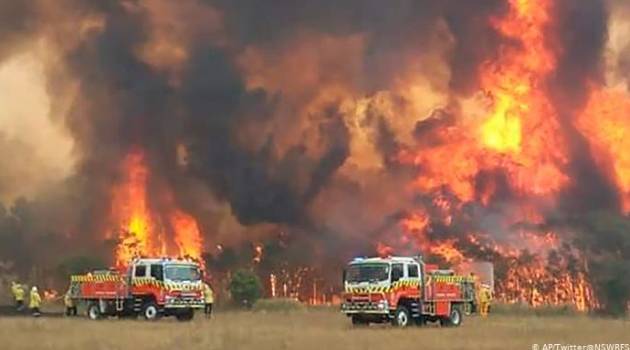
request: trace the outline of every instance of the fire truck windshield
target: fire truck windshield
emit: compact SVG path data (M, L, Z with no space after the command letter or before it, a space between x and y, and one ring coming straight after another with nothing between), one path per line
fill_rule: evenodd
M173 281L196 281L200 280L201 275L198 267L193 265L171 265L165 267L165 279Z
M346 273L346 281L351 283L370 282L377 282L387 280L389 277L389 264L379 263L377 264L353 264L348 267Z

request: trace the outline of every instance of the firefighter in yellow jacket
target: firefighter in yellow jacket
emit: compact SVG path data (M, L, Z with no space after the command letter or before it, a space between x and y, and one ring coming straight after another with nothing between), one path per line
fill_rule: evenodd
M71 292L69 288L68 290L64 296L64 303L66 310L65 314L67 315L65 316L76 316L77 314L77 308L75 303L71 296Z
M204 283L204 292L203 290L204 295L205 309L205 313L206 317L211 318L212 314L212 310L214 299L214 295L213 291L209 285L208 283Z
M479 299L480 315L484 317L488 315L489 310L492 299L492 295L490 286L483 284L480 289L479 294Z
M11 289L15 302L16 308L19 312L23 309L24 305L24 290L22 286L18 283L16 282L12 282Z
M39 294L36 285L31 288L30 294L30 298L29 307L32 311L33 315L37 317L41 315L40 308L42 300Z

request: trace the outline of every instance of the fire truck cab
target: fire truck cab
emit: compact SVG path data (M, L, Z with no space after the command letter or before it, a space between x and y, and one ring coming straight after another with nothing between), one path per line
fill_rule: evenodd
M83 275L75 275L71 277L70 295L76 301L81 301L87 303L87 314L90 319L97 319L108 316L131 317L143 316L146 320L153 320L163 316L174 316L180 320L191 320L194 316L194 311L204 307L203 286L201 278L201 270L199 264L193 261L164 258L158 258L146 259L133 259L127 268L119 269L99 270Z
M425 264L420 257L375 257L373 258L357 258L350 262L344 271L343 279L344 289L341 311L352 319L354 325L389 322L397 326L404 327L413 324L421 325L428 321L437 322L444 326L459 326L462 322L464 313L474 302L474 281L469 277L455 275L451 270L438 270L437 266Z

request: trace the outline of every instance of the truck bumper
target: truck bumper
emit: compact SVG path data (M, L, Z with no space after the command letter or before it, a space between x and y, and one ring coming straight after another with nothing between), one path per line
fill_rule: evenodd
M388 304L369 302L346 302L341 304L341 312L348 315L357 314L389 315Z
M178 298L176 299L171 299L166 301L164 308L169 309L186 309L190 308L197 309L204 309L205 305L203 300L193 299L186 299Z

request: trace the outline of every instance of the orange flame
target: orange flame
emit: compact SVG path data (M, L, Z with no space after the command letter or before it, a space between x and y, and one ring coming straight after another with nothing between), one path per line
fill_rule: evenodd
M254 256L252 261L257 264L262 262L264 250L262 245L260 244L256 244L254 247Z
M126 171L126 177L120 185L114 189L112 208L114 215L114 219L122 225L120 236L121 241L117 248L116 255L116 261L117 265L126 265L132 258L140 256L155 253L154 244L150 235L152 229L149 212L147 204L147 192L146 188L149 172L145 164L144 155L142 152L136 151L129 154L125 160L122 168Z
M630 99L624 91L613 89L592 90L589 101L584 111L578 120L577 126L589 140L591 145L591 150L600 168L607 170L607 174L612 182L616 184L622 196L622 208L625 213L630 213L630 118Z
M498 59L483 66L480 78L482 88L490 95L493 101L493 106L491 114L481 126L481 141L484 146L507 156L510 161L508 168L512 176L513 185L526 193L543 194L552 193L560 189L569 179L559 170L557 162L566 162L564 145L558 136L559 127L555 111L546 95L543 83L548 74L555 68L555 59L545 40L545 30L550 21L549 14L552 3L548 0L510 0L510 12L503 18L493 20L494 26L501 34L518 44L502 47ZM523 137L528 138L523 143Z
M175 209L171 215L171 223L175 232L175 242L179 249L179 255L183 257L188 257L198 259L201 257L201 253L202 240L200 231L197 222L193 217L178 209Z
M112 214L113 224L119 228L119 242L115 254L115 261L118 266L124 266L132 259L138 257L149 257L174 256L191 258L201 262L202 237L196 220L190 215L179 209L174 207L171 192L167 189L161 189L165 203L160 207L165 207L167 220L162 220L163 214L152 210L149 201L147 188L150 175L143 152L138 149L128 154L122 165L124 176L123 180L113 189L112 204Z
M597 305L591 287L583 273L572 274L556 271L541 256L556 248L558 241L556 233L547 231L537 232L537 225L544 223L544 217L536 206L528 204L528 198L536 198L536 202L554 200L556 194L568 184L570 178L562 172L567 162L566 141L562 138L555 108L549 98L545 83L556 66L556 53L545 40L553 4L552 0L509 0L509 9L503 17L490 19L492 26L510 43L499 48L497 57L481 66L479 73L480 87L491 103L483 119L464 118L436 130L431 136L441 141L421 145L418 151L403 149L399 155L400 162L417 165L419 173L413 184L413 189L434 196L431 215L423 207L401 221L404 235L401 241L411 237L414 244L425 253L435 255L452 264L466 262L470 259L460 247L472 247L482 254L509 263L504 281L499 281L497 288L499 298L509 302L523 301L533 305L570 303L582 310ZM491 205L497 190L496 182L480 185L476 181L482 171L500 169L514 194L522 200L521 208L512 210L500 225L512 234L499 243L479 233L469 233L465 241L451 237L440 237L439 232L430 232L434 223L451 226L454 213L461 211L465 204L474 201L485 206ZM605 149L615 148L617 180L622 188L626 184L630 190L630 165L618 154L630 144L615 137L609 137ZM601 139L617 121L609 115L609 127L601 125L595 137ZM536 255L528 255L522 249L533 251Z
M446 187L462 201L480 200L484 205L490 202L496 189L492 184L481 190L475 187L475 178L483 168L489 170L500 168L508 177L510 186L522 195L554 195L570 180L561 170L567 162L567 152L554 107L546 94L544 82L555 66L555 57L545 41L545 30L549 23L549 12L551 5L550 0L510 0L510 9L505 17L491 20L494 26L511 44L501 47L497 58L482 65L479 74L481 89L491 102L486 115L481 121L471 118L460 118L459 124L451 125L433 131L432 137L437 138L440 142L422 146L421 151L401 150L399 160L403 163L416 165L422 170L413 184L414 188L424 193L436 191ZM473 135L468 130L476 130Z

